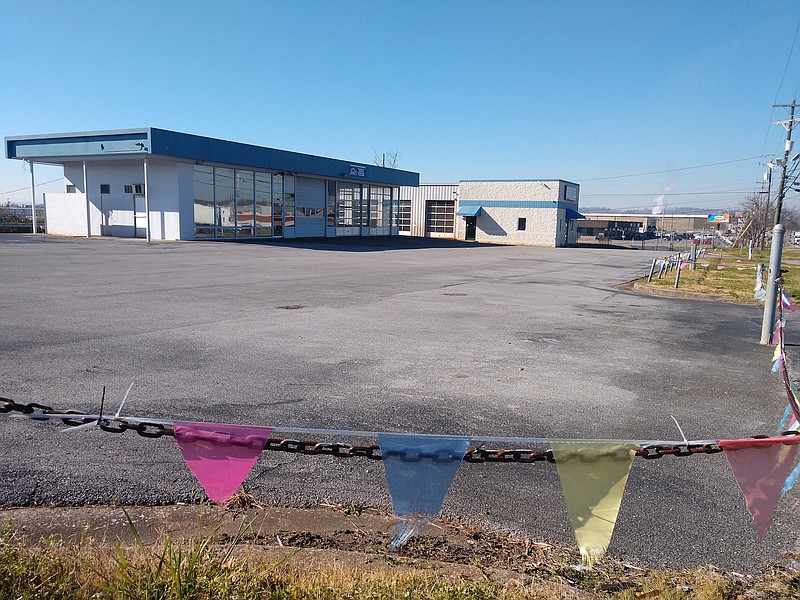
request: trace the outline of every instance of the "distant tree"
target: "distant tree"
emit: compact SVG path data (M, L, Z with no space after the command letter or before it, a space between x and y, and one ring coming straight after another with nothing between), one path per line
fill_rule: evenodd
M740 206L742 212L748 213L748 220L749 226L742 237L741 241L747 245L751 240L755 247L764 248L766 236L766 231L771 227L772 221L770 217L766 194L755 193L746 197Z
M756 193L744 199L740 207L743 212L747 212L750 226L742 237L742 242L747 245L752 239L754 247L765 248L768 233L773 229L775 207L773 198L768 204L766 194ZM796 210L783 207L781 214L781 222L785 227L787 231L800 231L800 216Z
M400 152L396 150L389 150L381 154L376 151L374 153L374 165L392 168L397 168L400 157Z

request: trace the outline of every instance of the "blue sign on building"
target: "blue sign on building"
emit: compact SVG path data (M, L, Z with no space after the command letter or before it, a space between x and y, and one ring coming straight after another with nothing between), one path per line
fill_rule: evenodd
M349 174L351 177L366 178L366 166L362 165L350 164Z

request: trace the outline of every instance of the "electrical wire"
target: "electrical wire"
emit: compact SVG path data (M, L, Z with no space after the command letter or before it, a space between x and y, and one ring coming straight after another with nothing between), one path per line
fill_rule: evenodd
M22 188L3 192L0 192L0 195L4 195L18 192L23 191L30 189L30 185ZM59 178L44 182L35 184L35 187L38 187L52 183L63 180L63 177L59 177Z
M613 176L594 178L578 178L582 183L586 182L595 181L636 177L682 171L690 170L730 164L763 158L765 157L762 155L744 158L720 162L694 166L670 169L665 170Z
M798 22L792 43L783 73L779 84L774 103L778 103L778 97L780 93L789 65L790 64L798 34L800 31L800 19Z

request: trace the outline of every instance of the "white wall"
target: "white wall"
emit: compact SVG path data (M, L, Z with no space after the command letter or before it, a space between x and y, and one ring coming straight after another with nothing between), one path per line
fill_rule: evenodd
M55 235L74 236L86 236L87 228L85 199L83 194L75 193L46 193L44 196L46 233Z
M559 210L557 202L564 195L559 181L461 181L459 188L459 202L466 200L483 201L489 204L493 202L510 202L512 206L502 207L483 206L477 218L476 241L497 244L543 246L552 247L564 244L568 238L563 216L564 210ZM456 216L456 239L464 239L466 233L465 218ZM532 208L521 206L513 206L513 202L546 202L548 206ZM521 217L526 219L526 226L524 231L518 230L518 221ZM559 222L563 223L559 233Z
M148 195L150 231L151 240L181 240L180 211L181 181L181 168L184 164L174 162L153 160L148 161Z
M179 182L178 197L179 233L179 239L184 240L191 240L195 239L194 234L194 176L193 165L189 163L176 163L177 174ZM210 222L213 222L213 215ZM213 207L211 211L213 214Z
M117 160L87 161L87 183L90 208L91 235L112 235L122 237L135 237L134 211L135 201L133 192L125 192L125 185L145 184L143 161ZM149 159L148 164L148 195L151 239L162 240L193 239L193 185L191 164ZM64 165L65 179L83 192L83 163L68 163ZM182 201L188 222L186 235L182 235L180 212ZM100 194L102 184L109 185L109 194ZM143 206L143 200L139 198L139 205Z
M483 207L476 221L477 228L475 241L479 242L497 244L543 246L552 247L556 246L556 234L558 214L558 209ZM464 217L456 216L455 231L456 239L465 239L466 229L466 221ZM524 231L518 231L518 218L526 218L526 227Z
M558 201L561 192L560 181L461 181L459 187L459 200L485 200L554 201Z

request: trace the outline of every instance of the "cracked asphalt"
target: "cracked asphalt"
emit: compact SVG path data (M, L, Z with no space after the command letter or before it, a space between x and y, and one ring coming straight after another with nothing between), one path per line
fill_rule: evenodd
M492 246L409 238L236 244L205 242L149 244L123 239L79 239L3 234L0 245L0 394L24 403L37 401L57 408L98 412L103 385L109 409L115 409L131 381L136 382L124 412L131 416L283 426L422 433L572 438L680 439L673 416L690 439L718 439L774 433L786 403L778 378L770 372L771 349L759 345L761 311L758 307L636 295L613 287L645 273L656 252L607 248L536 248ZM744 501L722 454L634 461L609 554L637 565L674 567L710 564L744 571L798 548L798 513L790 511L797 492L783 498L764 542L756 541ZM166 504L195 501L202 493L171 438L145 439L130 433L115 435L91 429L68 432L61 425L0 414L0 505ZM575 544L554 465L463 464L446 499L443 513L475 524L517 533L551 544ZM266 503L300 506L327 501L390 507L381 462L264 452L245 484L249 492ZM790 315L786 335L790 342L799 328Z

